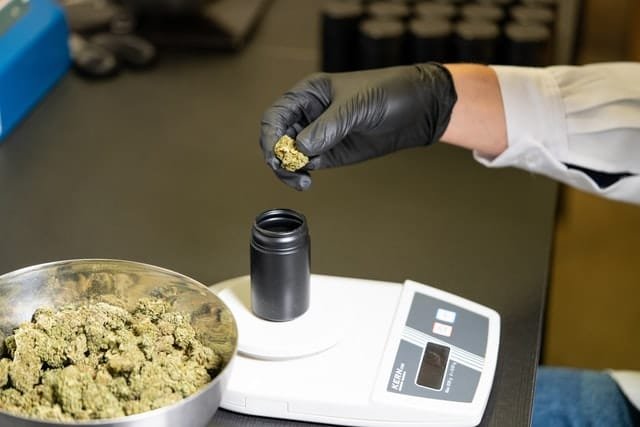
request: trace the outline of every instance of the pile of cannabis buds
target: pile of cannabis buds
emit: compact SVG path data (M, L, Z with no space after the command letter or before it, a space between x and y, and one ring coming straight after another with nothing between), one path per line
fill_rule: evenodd
M224 365L231 349L229 343L220 343L220 347L204 345L192 325L191 314L170 310L170 304L160 298L142 298L131 311L107 301L64 306L55 311L48 308L41 308L35 311L30 322L22 324L3 340L0 332L0 409L18 415L42 419L62 421L115 418L152 410L174 403L194 393L211 381Z

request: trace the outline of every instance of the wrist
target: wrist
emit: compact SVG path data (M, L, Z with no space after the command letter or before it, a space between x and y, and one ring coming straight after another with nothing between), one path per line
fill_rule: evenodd
M457 102L458 97L454 83L453 77L449 69L442 64L433 62L416 65L421 81L423 85L422 90L423 97L422 102L423 107L426 112L426 121L431 134L426 139L427 146L440 140L445 132L449 125L454 107Z
M494 70L488 66L472 64L448 64L444 66L450 71L458 98L453 108L450 121L441 139L445 142L479 152L486 156L494 157L502 153L507 148L507 135L504 108L499 83Z

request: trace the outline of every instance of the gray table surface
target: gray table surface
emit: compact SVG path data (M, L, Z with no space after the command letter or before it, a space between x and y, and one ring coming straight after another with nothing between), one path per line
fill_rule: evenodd
M301 194L281 184L264 164L258 146L259 120L265 108L281 93L305 75L318 69L318 1L279 0L271 7L250 46L236 55L173 53L165 56L156 69L142 73L129 72L107 82L87 82L69 73L0 147L0 273L33 264L60 259L102 257L136 260L170 268L209 284L248 273L248 243L250 226L255 215L270 207L289 207L307 215L312 235L312 271L318 273L402 282L407 278L434 285L496 309L502 317L500 356L492 393L482 425L517 426L529 424L536 366L538 358L555 207L556 185L547 179L514 169L489 170L476 163L468 152L443 145L405 151L359 165L314 173L313 189ZM210 426L284 426L301 424L242 416L219 410Z

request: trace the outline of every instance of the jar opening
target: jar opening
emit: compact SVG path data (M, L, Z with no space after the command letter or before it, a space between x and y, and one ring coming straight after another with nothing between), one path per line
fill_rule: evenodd
M256 220L257 227L264 231L280 234L290 233L294 232L304 224L304 219L293 212L281 210L273 211L266 212L258 217Z

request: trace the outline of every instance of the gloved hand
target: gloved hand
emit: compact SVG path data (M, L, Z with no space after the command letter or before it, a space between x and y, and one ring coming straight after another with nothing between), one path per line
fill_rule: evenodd
M315 74L303 80L274 103L265 113L262 120L260 143L267 163L282 181L299 190L307 190L312 183L308 171L351 164L406 148L429 145L439 140L446 129L457 97L451 74L441 64L429 63L357 72L331 74L325 73ZM295 138L298 150L310 157L309 163L300 171L289 172L280 167L280 162L274 155L273 146L284 133Z

